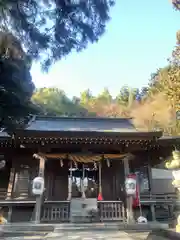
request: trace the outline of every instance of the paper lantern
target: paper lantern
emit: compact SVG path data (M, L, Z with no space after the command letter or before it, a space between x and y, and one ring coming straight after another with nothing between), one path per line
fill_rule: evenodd
M136 176L134 175L129 175L126 177L125 184L126 193L128 196L132 196L136 195L136 184L137 186Z
M35 195L42 195L44 191L44 178L40 177L36 177L33 181L32 188L32 193Z
M5 167L6 163L6 161L5 160L1 160L0 163L0 169L3 169Z

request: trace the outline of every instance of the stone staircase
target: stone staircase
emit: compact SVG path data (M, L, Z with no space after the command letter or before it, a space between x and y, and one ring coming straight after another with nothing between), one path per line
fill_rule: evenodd
M138 223L132 224L126 224L120 223L116 222L118 223L84 223L78 224L55 224L54 227L54 232L59 233L57 232L68 231L122 231L127 230L127 231L131 230L143 231L147 231L155 229L168 229L169 227L169 225L167 224L155 222L150 223L146 224L136 224Z

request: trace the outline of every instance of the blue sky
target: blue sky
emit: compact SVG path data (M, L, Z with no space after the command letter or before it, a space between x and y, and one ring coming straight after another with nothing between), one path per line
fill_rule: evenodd
M32 68L32 76L36 86L39 87L55 86L64 90L69 97L78 96L84 90L88 88L91 89L93 94L97 94L102 91L104 87L108 88L112 95L116 95L121 87L125 85L132 87L142 87L147 85L151 73L155 72L157 68L165 66L175 44L176 40L176 32L180 27L180 12L175 11L170 3L170 0L152 0L148 1L144 0L118 0L111 12L111 20L107 26L107 31L97 44L89 45L87 49L80 53L75 53L71 54L64 59L52 66L48 74L42 73L38 63L34 64Z

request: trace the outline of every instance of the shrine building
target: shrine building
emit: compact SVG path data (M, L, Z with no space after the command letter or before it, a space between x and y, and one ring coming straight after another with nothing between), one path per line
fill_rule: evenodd
M9 222L19 222L36 221L54 223L81 221L85 222L92 221L104 222L107 221L118 221L127 222L129 217L135 218L140 215L140 207L143 215L150 221L158 219L158 208L164 208L163 213L167 213L166 218L170 220L176 199L175 191L171 189L167 191L167 185L157 190L152 178L152 171L153 167L161 163L171 156L172 150L179 147L180 143L180 138L162 137L162 131L145 132L141 132L136 129L132 123L131 119L121 118L79 118L38 116L40 117L34 117L25 129L17 129L10 137L3 128L0 133L0 161L5 161L5 166L0 167L0 205L4 210ZM139 206L132 207L125 191L125 177L131 173L136 173L139 186ZM45 182L45 190L43 196L37 197L32 194L32 180L38 176L43 177Z

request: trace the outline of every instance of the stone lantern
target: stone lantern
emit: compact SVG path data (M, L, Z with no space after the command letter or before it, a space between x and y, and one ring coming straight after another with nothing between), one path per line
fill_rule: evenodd
M177 188L177 189L180 194L180 151L176 150L172 152L172 158L167 162L166 163L166 168L171 169L173 170L172 174L173 174L174 179L172 183L175 188ZM176 232L180 232L180 214L179 214L177 219Z

